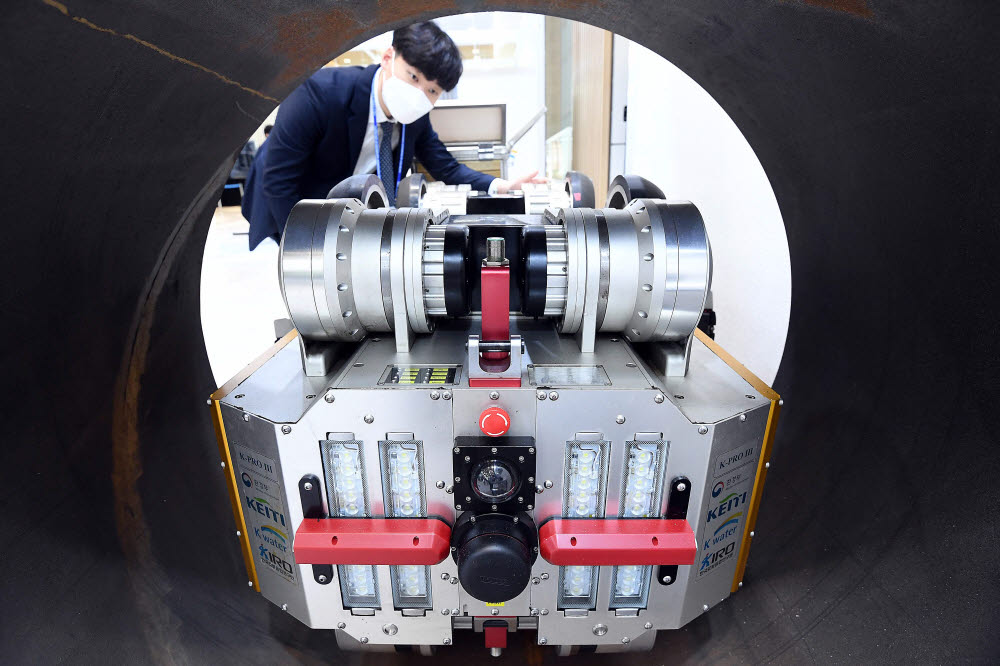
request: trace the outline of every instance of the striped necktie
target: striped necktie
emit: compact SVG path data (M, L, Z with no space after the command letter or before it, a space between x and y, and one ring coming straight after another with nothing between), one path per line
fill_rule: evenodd
M393 162L392 145L393 122L387 121L379 124L380 131L379 148L379 153L378 157L380 166L381 180L389 199L388 203L390 207L394 207L396 203L396 193L395 189L396 182Z

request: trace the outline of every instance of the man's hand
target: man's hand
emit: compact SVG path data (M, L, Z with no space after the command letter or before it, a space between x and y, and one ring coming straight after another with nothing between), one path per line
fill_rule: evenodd
M497 187L496 192L499 194L505 194L514 191L521 190L521 186L525 183L544 184L550 182L546 177L537 175L539 172L537 170L529 174L510 181L502 179L497 179Z

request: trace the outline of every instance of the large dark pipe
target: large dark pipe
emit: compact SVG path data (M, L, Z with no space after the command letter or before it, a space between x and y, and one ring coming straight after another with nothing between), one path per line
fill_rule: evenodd
M917 0L710 0L559 2L497 0L157 2L150 0L21 0L6 5L0 26L2 278L4 379L2 616L0 642L4 662L323 662L340 659L330 632L309 631L247 588L204 397L213 389L199 322L199 264L212 209L235 153L268 112L314 69L364 39L411 21L460 11L507 10L546 12L599 25L652 48L696 79L729 113L760 157L786 222L793 271L790 333L776 385L787 401L743 590L682 630L661 635L653 654L622 656L621 663L680 661L996 661L1000 578L996 573L997 404L998 260L998 11L994 3ZM481 638L469 634L438 656L445 663L464 663ZM515 652L537 651L526 633L514 639Z

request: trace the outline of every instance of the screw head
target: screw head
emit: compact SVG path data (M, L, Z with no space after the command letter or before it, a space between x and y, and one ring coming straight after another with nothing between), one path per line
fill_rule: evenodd
M364 417L364 422L368 424L369 424L373 423L375 419L373 414L366 414Z
M496 454L497 452L497 448L495 447L491 447L491 452L492 454Z
M535 451L534 447L529 447L528 451L530 454L534 454L535 452Z
M549 613L548 609L541 609L540 614L543 615L543 616L548 614Z
M741 580L738 584L738 588L742 588L743 584L743 583Z
M617 415L616 418L616 423L620 424L624 424L626 421L626 419L624 415Z
M367 637L361 637L360 641L362 644L366 644L369 642L369 638Z
M281 432L286 435L290 433L292 430L291 426L287 425L283 425L281 428Z
M303 485L303 489L307 491L313 490L313 486L311 482L305 482Z
M282 604L281 606L281 610L287 612L288 608L287 604Z
M465 501L467 502L471 502L471 496L466 496Z
M669 584L673 582L673 578L669 575L664 575L661 580L665 584Z
M519 463L523 463L525 459L524 460L524 456L518 456L518 461ZM530 482L530 479L529 480Z
M251 580L252 581L248 581L248 587L253 587L253 581Z
M628 637L623 637L622 639L622 643L624 644L628 644L630 642L630 638Z
M517 499L517 500L519 503L523 503L524 501L524 500L523 496L519 496Z
M745 414L741 414L739 417L739 421L741 422L745 422L747 420Z
M241 531L239 530L236 531L236 536L239 537L242 535Z
M539 612L540 611L536 608L531 608L530 611L530 615L533 616L538 616Z
M500 395L499 392L495 391L491 391L489 395L489 396L491 400L495 400L499 399Z
M555 391L551 391L548 396L550 400L555 401L559 399L559 393Z
M495 608L491 609L491 614L494 615L499 615L499 611L500 612L498 608Z
M321 574L317 577L317 581L320 583L326 583L328 579L326 575Z
M444 489L447 494L451 494L455 491L454 490L453 486L448 486Z
M465 456L464 458L465 462L469 462L471 461L471 457L469 456Z
M526 507L527 510L531 510L533 509L533 505L529 504Z
M226 467L226 463L224 461L220 461L220 466L221 468L225 468Z
M660 404L664 402L665 398L665 396L661 393L657 393L654 397L654 401L655 403Z
M597 636L602 636L608 633L608 627L603 624L598 624L593 627L592 633Z
M683 482L679 482L676 486L676 490L679 492L684 492L688 489L687 488L686 484Z
M646 629L647 630L652 629L653 625L651 622L646 622L644 625L644 629Z
M451 614L455 616L459 615L461 613L460 612L458 608L454 608L451 610Z
M543 486L539 484L535 486L535 490L536 494L541 494L544 490Z
M440 398L440 393L437 391L434 391L430 392L430 398L433 400L439 400Z
M531 583L534 585L539 585L540 583L541 582L539 577L534 577L533 579L532 577Z
M244 413L242 417L244 421L249 422L250 418L250 416L248 413Z
M455 447L453 450L454 453L457 454L461 451L460 450L458 447Z
M338 629L342 629L341 630L346 628L346 623L342 622L339 622L337 626Z
M450 645L452 641L451 640L450 638L444 638L443 640L443 644L446 645Z
M451 392L450 391L446 391L442 393L442 398L447 401L447 400L451 400L452 396Z
M492 504L491 506L491 510L496 511L498 507L496 504Z
M544 401L547 397L547 393L546 395L545 391L539 390L540 391L536 391L536 398L540 401Z
M708 433L708 427L703 425L698 428L698 433L703 435Z
M703 606L703 611L707 611L709 610L709 606L706 604L704 605Z
M753 538L755 537L755 531L751 531L749 534L750 537Z
M447 580L451 577L450 576L447 572L443 572L440 577L441 577L442 580Z
M551 489L554 485L552 481L551 480L548 480L544 481L544 487L547 489Z
M462 505L460 504L456 504L455 506L456 510L462 510Z
M449 579L449 583L453 585L457 584L459 582L458 578L453 576ZM454 614L458 615L458 609L454 609Z
M546 645L547 643L547 638L543 637L539 638L539 644L542 645Z
M769 469L770 468L770 464L769 462L765 462L765 469Z
M445 488L445 482L440 480L435 483L436 488L441 489Z
M332 403L335 402L335 395L331 390L324 395L324 401L328 403Z
M543 580L548 580L549 578L549 574L547 573L542 573L540 577Z
M445 616L449 615L450 611L446 608L441 610L441 614Z
M383 633L389 636L395 635L399 631L396 625L390 623L383 626L382 629Z

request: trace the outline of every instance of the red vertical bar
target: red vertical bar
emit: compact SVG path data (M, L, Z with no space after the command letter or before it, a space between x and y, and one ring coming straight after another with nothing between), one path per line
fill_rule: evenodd
M510 340L509 284L510 284L509 267L493 267L483 266L481 270L481 309L482 331L481 340L493 342ZM506 358L510 355L502 352L482 353L484 359L494 360Z

